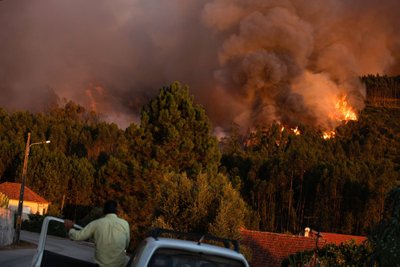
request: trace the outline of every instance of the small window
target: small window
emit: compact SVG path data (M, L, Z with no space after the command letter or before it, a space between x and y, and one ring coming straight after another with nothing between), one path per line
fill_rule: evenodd
M173 267L173 261L170 255L168 255L157 253L159 254L155 254L150 261L149 266L150 267Z

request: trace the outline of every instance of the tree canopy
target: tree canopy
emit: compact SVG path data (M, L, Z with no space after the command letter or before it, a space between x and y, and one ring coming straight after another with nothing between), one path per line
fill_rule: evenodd
M233 124L229 135L219 142L212 134L212 126L204 110L189 93L189 88L176 82L168 86L161 88L159 94L143 107L140 122L131 124L126 130L120 129L114 124L101 121L98 115L72 102L67 103L64 107L54 107L43 113L15 112L10 113L0 108L0 182L20 180L27 132L31 133L31 141L52 140L50 145L32 147L28 164L27 185L51 202L50 212L57 214L63 213L79 220L93 207L102 205L105 199L114 198L120 203L123 216L129 220L135 236L139 236L153 225L162 225L182 230L207 231L232 237L237 235L238 226L266 231L299 233L307 226L321 231L364 235L370 232L385 216L384 202L386 194L399 185L400 157L400 108L368 106L361 113L358 121L345 122L337 128L335 138L325 140L320 130L304 125L299 125L300 136L278 124L262 125L247 132Z

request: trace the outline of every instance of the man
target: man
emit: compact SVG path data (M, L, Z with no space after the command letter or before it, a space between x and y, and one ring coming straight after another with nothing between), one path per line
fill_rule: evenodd
M104 205L103 212L105 216L99 219L93 221L81 230L72 229L74 222L66 219L64 223L66 229L69 230L69 237L73 240L85 240L90 238L94 238L95 248L95 254L94 258L96 263L101 267L122 267L126 265L127 258L125 252L129 244L130 238L130 231L128 222L125 220L117 217L117 202L113 201L107 201Z

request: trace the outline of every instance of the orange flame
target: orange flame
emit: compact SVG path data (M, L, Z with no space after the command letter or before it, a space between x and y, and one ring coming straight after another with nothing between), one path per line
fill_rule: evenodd
M336 132L334 131L325 131L327 132L323 132L323 139L327 140L328 139L334 138L336 134Z
M291 129L294 134L296 135L300 135L301 133L297 126L296 127Z
M336 108L335 113L330 116L333 120L338 121L345 121L345 124L346 123L351 120L357 120L358 118L357 114L354 110L349 104L347 100L347 96L345 95L340 97L338 97L338 101L336 102L335 107ZM332 131L327 131L323 132L323 137L325 140L330 139L335 137L336 133L334 130L330 130Z
M333 114L332 118L339 121L344 121L357 120L358 118L356 113L350 105L348 104L347 97L345 94L344 96L340 97L339 98L335 106L336 110L335 114Z
M290 133L294 134L295 135L300 135L301 133L297 126L294 128L287 129L286 127L279 123L281 128L280 129L281 133L282 132L285 130L286 130Z

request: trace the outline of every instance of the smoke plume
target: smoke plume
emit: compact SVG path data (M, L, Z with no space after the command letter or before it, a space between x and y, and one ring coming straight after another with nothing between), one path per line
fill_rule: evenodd
M235 122L244 129L263 123L278 121L291 126L302 123L325 129L334 127L339 123L332 118L337 98L345 96L354 110L361 110L364 104L365 90L357 77L366 74L397 74L400 70L400 17L396 14L400 7L400 2L393 0L325 0L199 0L195 1L177 0L162 1L150 0L73 0L63 1L41 0L2 0L0 4L0 106L12 110L26 109L36 111L66 100L72 100L104 115L106 119L125 127L137 121L140 108L164 86L176 80L190 86L190 92L205 108L214 125L224 128Z

